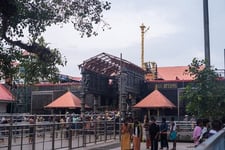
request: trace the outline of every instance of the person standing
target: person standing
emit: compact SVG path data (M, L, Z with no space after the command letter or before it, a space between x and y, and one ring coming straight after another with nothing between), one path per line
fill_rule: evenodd
M125 123L122 123L121 128L121 150L130 150L131 148L131 139L129 138L131 138L129 126L127 122L123 122Z
M196 125L197 124L194 129L193 134L194 145L196 148L199 144L200 136L201 136L202 128L203 124L202 119L197 119Z
M160 145L161 145L160 149L164 149L162 148L165 147L167 148L167 150L169 149L167 136L168 124L166 122L166 118L162 118L162 122L160 126L160 136L161 134Z
M160 128L159 130L159 125L156 124L156 119L153 117L151 117L151 124L149 128L149 132L151 141L151 150L158 150L158 144L159 136Z
M60 122L60 126L61 138L63 137L63 134L65 138L64 130L65 126L65 122L64 117L61 117Z
M209 125L210 121L207 119L203 119L202 123L203 121L203 127L201 131L201 134L199 140L200 143L204 142L209 136L210 127L210 123Z
M219 132L222 128L222 122L219 120L213 120L212 123L212 129L210 129L209 133L209 137L210 137Z
M173 148L170 150L176 150L176 133L177 135L176 130L176 122L174 121L174 117L171 117L170 128L170 139L173 143Z
M134 121L133 132L133 144L134 150L140 150L141 144L142 132L142 128L138 120L136 120Z
M33 143L34 137L34 126L35 122L33 116L31 116L29 120L29 125L30 123L29 130L29 143Z
M71 116L69 113L66 117L66 138L69 138L69 136L71 125L71 120L72 122Z
M150 137L149 133L149 129L150 125L149 120L147 115L145 115L144 118L144 125L143 126L145 131L146 141L146 149L149 149L151 145Z
M192 115L191 120L190 118L192 130L194 129L196 120L194 115Z

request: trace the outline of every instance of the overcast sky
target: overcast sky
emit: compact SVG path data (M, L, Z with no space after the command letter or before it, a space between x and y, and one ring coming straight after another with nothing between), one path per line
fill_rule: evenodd
M78 67L83 61L103 52L119 57L121 53L123 58L139 66L141 65L141 33L140 26L143 22L146 27L151 27L145 34L145 43L144 62L153 61L157 63L158 67L173 66L186 66L190 64L193 58L204 59L204 50L203 15L203 0L119 0L108 0L112 3L109 11L104 12L104 19L113 28L110 30L106 30L102 32L100 27L95 29L100 33L97 37L94 36L90 38L80 38L80 34L74 30L72 25L64 25L61 29L59 26L49 28L45 34L46 42L48 42L52 48L57 48L61 51L62 55L66 57L68 61L67 66L63 68L60 67L60 73L78 77L81 76ZM224 68L225 31L225 0L209 0L209 17L210 39L210 45L211 65L220 69Z

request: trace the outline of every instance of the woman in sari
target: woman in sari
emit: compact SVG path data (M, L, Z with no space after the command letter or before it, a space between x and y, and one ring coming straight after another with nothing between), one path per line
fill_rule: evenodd
M136 120L134 121L133 130L133 149L136 150L140 150L141 148L140 149L141 145L142 133L142 127L138 120Z
M125 123L122 123L121 128L121 150L130 150L131 148L131 139L129 138L131 138L129 126L127 122L123 122Z

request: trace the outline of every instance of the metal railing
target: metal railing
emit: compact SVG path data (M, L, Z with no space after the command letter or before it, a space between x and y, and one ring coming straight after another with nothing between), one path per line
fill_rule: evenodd
M225 128L223 128L223 129L219 131L219 132L208 139L204 142L199 145L199 146L194 149L197 150L224 150L225 148Z
M60 149L64 148L69 149L74 149L84 147L88 144L92 143L96 143L104 141L105 142L109 140L114 140L116 137L116 124L114 120L111 121L107 120L96 120L92 121L81 121L74 123L64 123L44 121L45 122L37 122L34 124L29 124L29 122L18 122L6 124L0 124L0 150L38 150L40 149L45 150ZM33 128L31 133L30 130L31 128Z
M10 121L6 124L0 124L0 150L34 150L39 149L43 150L62 149L76 149L80 148L85 147L90 144L95 144L114 140L119 139L120 133L120 127L119 122L113 119L111 120L106 120L104 119L100 120L96 118L91 121L78 121L75 123L64 123L59 122L59 118L65 117L65 115L37 115L33 116L36 124L29 124L28 120L24 120L17 116L13 115L11 116L9 115L5 117ZM192 133L195 125L196 124L190 121L177 121L177 141L181 141L192 142ZM45 118L45 121L38 121L38 118L42 118L41 117ZM32 115L28 115L24 118L28 118ZM30 129L33 128L33 132L31 134ZM29 139L32 139L33 141L29 143ZM156 122L159 124L162 122Z

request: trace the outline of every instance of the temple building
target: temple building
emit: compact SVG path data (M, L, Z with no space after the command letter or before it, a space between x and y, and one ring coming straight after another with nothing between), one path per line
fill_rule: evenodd
M59 83L55 84L44 82L32 86L26 87L22 85L17 85L16 89L11 90L13 96L8 96L13 99L7 99L5 100L0 97L0 107L4 107L4 112L27 113L34 113L41 114L54 112L44 107L69 91L81 100L80 113L85 113L86 110L85 105L89 106L88 111L97 112L99 111L114 110L120 111L122 116L133 114L136 114L141 111L146 113L149 111L144 108L138 109L132 107L156 90L163 96L171 102L175 107L163 109L157 109L151 108L151 114L155 115L159 114L164 115L171 115L180 117L185 115L185 103L180 100L180 96L187 84L193 82L193 78L184 71L188 69L188 66L181 66L159 67L155 64L150 67L145 67L149 70L145 70L138 66L126 60L121 57L117 57L106 53L101 53L84 61L79 66L82 77L73 77L65 75L60 75ZM4 92L6 88L2 83L1 87L4 87ZM61 112L63 113L68 110L62 110Z

